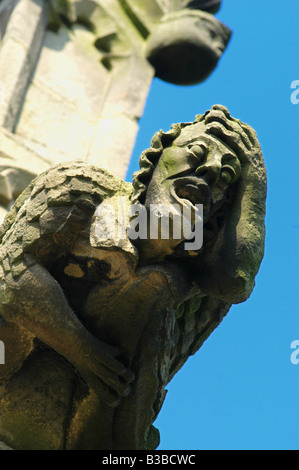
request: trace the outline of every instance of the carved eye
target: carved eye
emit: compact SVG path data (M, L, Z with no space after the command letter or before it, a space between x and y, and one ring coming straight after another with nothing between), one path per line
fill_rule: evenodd
M206 149L202 146L196 144L189 147L189 151L201 162L203 161L206 153Z
M235 178L236 175L234 169L228 166L224 166L222 170L220 176L221 181L226 184L228 184L232 183Z

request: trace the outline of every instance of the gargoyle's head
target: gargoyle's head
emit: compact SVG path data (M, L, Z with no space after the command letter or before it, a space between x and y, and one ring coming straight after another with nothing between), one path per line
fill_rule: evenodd
M168 240L142 240L138 247L144 257L151 261L161 260L161 251L167 256L183 258L193 258L193 269L201 287L209 294L227 301L236 302L245 300L252 290L255 277L263 255L266 184L266 177L262 154L256 135L252 128L231 117L226 108L218 105L203 115L198 115L194 122L173 125L170 132L157 132L151 141L151 148L143 152L140 159L140 171L135 174L133 180L136 199L148 208L152 205L164 204L170 206L175 205L181 208L188 207L195 210L197 204L203 206L203 244L200 249L189 251L185 249L184 238L176 239L170 235Z

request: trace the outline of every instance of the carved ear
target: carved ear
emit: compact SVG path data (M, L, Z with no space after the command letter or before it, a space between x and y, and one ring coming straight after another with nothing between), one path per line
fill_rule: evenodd
M213 15L200 10L190 10L185 9L170 13L164 16L159 24L149 37L147 41L146 56L155 69L157 77L168 82L180 85L187 85L199 83L203 81L212 73L216 66L229 41L232 32L222 23L215 19Z
M199 275L197 281L200 286L207 294L230 303L239 303L245 301L250 295L254 286L254 281L264 254L264 248L265 228L264 224L266 192L266 173L261 152L259 148L250 162L243 162L241 176L237 184L229 218L222 228L212 246L207 245L198 259Z

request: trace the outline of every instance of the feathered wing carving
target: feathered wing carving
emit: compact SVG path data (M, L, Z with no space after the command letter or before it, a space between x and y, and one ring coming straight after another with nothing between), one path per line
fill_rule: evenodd
M97 206L107 197L113 194L121 184L120 180L104 170L81 163L73 163L67 164L61 164L47 171L36 177L19 197L0 228L0 259L5 272L9 270L14 275L19 275L26 269L23 261L27 252L33 254L36 261L46 265L53 262L65 251L70 249L76 238L89 221Z

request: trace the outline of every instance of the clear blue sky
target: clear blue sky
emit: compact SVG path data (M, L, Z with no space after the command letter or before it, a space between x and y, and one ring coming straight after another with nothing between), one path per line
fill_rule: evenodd
M230 110L231 114L254 127L261 143L268 172L268 191L266 225L267 230L265 254L252 296L247 302L232 307L228 315L195 356L191 358L168 386L168 393L162 410L156 422L161 434L160 450L187 449L299 449L299 365L292 365L290 358L292 341L299 340L298 253L299 219L298 215L299 151L298 140L299 106L291 103L291 82L299 79L298 40L299 0L223 0L223 5L216 17L234 30L231 42L218 67L209 79L201 85L189 87L177 87L155 79L152 85L144 114L140 122L140 129L127 178L131 182L132 173L138 169L138 159L142 150L149 147L152 135L159 129L168 130L173 122L192 121L195 115L203 113L214 104L223 104Z

